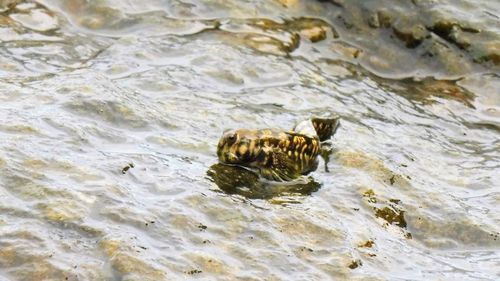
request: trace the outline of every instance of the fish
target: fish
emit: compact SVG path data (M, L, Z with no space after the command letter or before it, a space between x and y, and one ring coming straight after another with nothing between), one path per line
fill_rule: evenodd
M253 130L247 129L228 130L224 132L217 145L217 154L219 161L224 164L241 166L255 171L266 179L276 181L290 181L316 170L318 163L317 157L320 153L321 143L331 138L335 133L340 124L338 116L331 118L314 118L301 122L291 130L287 131L269 128Z

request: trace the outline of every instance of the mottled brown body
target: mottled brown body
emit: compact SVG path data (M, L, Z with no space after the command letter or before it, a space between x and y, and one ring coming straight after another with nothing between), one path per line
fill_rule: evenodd
M339 124L339 117L334 118L314 118L310 120L299 123L294 129L294 131L284 131L273 129L249 130L245 129L226 131L219 141L217 151L218 157L221 163L238 165L258 170L261 175L265 178L280 181L288 181L315 170L317 166L317 157L320 151L321 142L330 138L335 132Z
M319 137L312 137L290 131L286 132L271 129L253 130L248 130L242 129L226 132L221 139L218 146L218 155L220 162L228 164L236 164L258 169L264 177L276 180L290 180L302 174L306 174L316 168L317 164L316 158L319 153L320 145Z

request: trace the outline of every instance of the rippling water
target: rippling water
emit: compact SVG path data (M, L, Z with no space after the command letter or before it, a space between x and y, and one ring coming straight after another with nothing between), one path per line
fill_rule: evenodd
M408 48L404 42L390 41L389 29L376 31L346 24L358 11L368 11L378 1L356 6L357 1L129 1L6 1L0 3L0 280L330 280L494 280L500 278L500 77L497 61L500 5L495 1L442 1L433 7L431 1L415 1L421 9L460 21L459 30L471 31L472 47L458 48L460 40L435 30L417 48ZM217 166L216 143L224 129L276 127L289 130L298 121L326 112L335 112L343 118L334 140L328 165L311 174L310 182L287 185L255 185L254 191L228 184L227 168ZM425 53L434 44L448 48L435 65ZM410 7L394 7L404 12L414 11Z

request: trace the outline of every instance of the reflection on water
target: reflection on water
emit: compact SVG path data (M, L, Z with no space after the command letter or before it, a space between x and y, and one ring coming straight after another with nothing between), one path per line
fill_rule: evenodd
M304 0L228 1L0 0L0 280L181 280L193 278L216 280L497 280L500 257L499 131L500 126L499 25L497 0L410 1L380 0L324 1ZM247 169L216 164L216 145L222 131L229 128L292 128L295 122L328 112L338 112L344 120L331 145L323 145L321 167L300 181L283 184L263 181Z
M247 169L237 166L225 165L219 163L211 166L207 173L211 180L224 192L230 194L238 194L250 199L269 199L282 196L305 195L309 195L319 190L321 185L310 177L305 177L289 182L275 182L264 180L255 173Z

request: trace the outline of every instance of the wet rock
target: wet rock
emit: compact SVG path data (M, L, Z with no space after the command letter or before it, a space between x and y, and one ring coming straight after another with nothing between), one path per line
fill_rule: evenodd
M13 21L10 17L6 16L0 14L0 27L8 27L13 25L14 23L14 19Z
M476 247L496 247L500 246L500 241L495 239L494 231L488 231L487 226L476 223L467 217L462 215L458 215L454 216L450 213L447 217L453 219L443 220L426 215L422 212L418 212L409 216L408 222L414 238L423 242L426 246L434 248L452 248L461 247L464 245Z
M437 80L432 78L428 78L419 81L415 81L411 79L406 80L402 80L402 83L407 84L408 91L402 95L410 96L412 99L424 101L426 103L432 103L434 97L449 99L458 101L469 107L474 108L473 102L475 98L474 94L459 86L456 81L448 80Z
M233 72L228 70L220 69L214 70L216 69L208 71L205 71L205 74L217 80L230 85L233 86L238 86L244 84L244 79Z
M391 27L393 19L393 15L392 15L391 11L390 11L386 9L379 9L379 10L369 13L368 16L367 22L370 27L375 28L386 28Z
M124 280L167 280L167 276L165 272L155 268L147 263L142 259L137 258L135 254L131 254L132 248L128 245L119 240L105 238L99 242L99 245L111 262L112 267L120 277Z
M151 216L147 211L141 211L135 210L126 206L115 206L113 207L109 206L105 206L98 212L103 216L117 223L125 223L134 226L138 228L145 228L144 218Z
M381 26L378 14L377 13L373 13L369 16L368 21L368 25L373 28L377 28L381 27Z
M301 241L307 241L316 247L331 247L341 242L344 238L342 232L330 225L324 224L320 221L312 220L308 221L304 219L305 214L300 214L294 213L289 216L284 216L277 218L275 222L281 231L286 234L295 239L304 239Z
M431 76L437 74L456 77L473 71L480 72L485 68L494 68L499 65L497 48L485 48L499 41L500 35L495 29L495 24L489 19L480 15L480 7L473 11L474 16L464 17L466 9L473 9L464 3L439 3L420 1L405 2L386 0L372 0L368 1L355 1L343 2L340 6L337 2L331 9L339 9L340 13L337 17L331 19L337 28L342 29L343 40L349 42L355 42L360 49L383 62L379 63L370 62L366 65L370 70L380 75L385 75L406 73L411 77L413 69L408 66L413 65L426 72ZM392 37L398 39L393 42L389 40L386 31L389 27L392 31ZM402 65L400 61L406 61L409 65ZM474 17L482 19L472 21ZM370 61L362 61L363 65ZM402 45L397 41L403 41Z
M9 275L18 280L63 280L67 272L64 268L63 264L51 261L43 239L36 234L36 232L22 231L6 232L5 230L0 233L0 239L2 242L0 249L0 268L8 268Z
M477 62L490 62L495 65L500 65L500 42L489 42L480 45L477 48L476 54L474 60Z
M361 260L354 260L347 266L351 269L355 269L359 267L360 266L362 266L362 264Z
M36 129L30 126L26 125L0 125L0 131L8 132L13 133L20 133L27 134L40 135L40 132Z
M215 274L219 274L223 275L231 272L229 265L220 260L216 257L207 253L197 252L192 252L184 254L187 259L197 265L200 271ZM187 271L188 273L191 269Z
M338 35L334 28L326 22L321 20L308 18L299 18L292 21L287 21L283 28L286 30L292 30L298 32L302 38L306 39L314 43L326 39L328 32L332 34L333 38L337 38Z
M283 22L278 22L266 19L231 20L222 24L219 29L233 33L232 35L243 40L242 43L254 49L264 52L279 55L287 55L295 50L299 47L301 39L307 40L313 43L326 39L327 35L331 33L334 38L338 37L337 33L331 25L324 21L318 19L306 18L297 18L299 19L287 20Z
M84 217L87 212L86 208L72 200L53 200L53 202L40 204L38 206L41 210L47 220L55 222L71 222L80 221Z
M369 240L365 241L365 242L358 245L358 247L368 248L372 248L375 243L373 240Z
M304 29L300 30L300 35L302 38L306 38L313 43L321 41L325 39L326 39L326 30L320 27L315 26L317 27L313 27L306 29Z
M257 83L261 85L281 83L285 84L286 83L291 81L294 77L294 73L292 69L286 65L266 62L264 61L254 65L245 65L242 72L247 79L254 83Z
M15 194L21 198L30 200L43 199L61 196L62 197L70 197L71 195L67 192L53 188L43 184L38 183L31 179L23 176L13 175L4 175L4 182L6 189Z
M404 217L404 211L400 210L395 210L389 207L385 207L381 209L376 209L375 214L375 216L383 219L389 223L390 224L394 224L400 227L405 228L406 228L407 224Z
M363 51L345 42L341 41L337 41L332 43L330 49L335 53L340 55L340 58L355 59L359 57L363 52Z
M163 271L156 269L150 265L147 264L141 260L136 258L132 255L127 254L123 253L117 253L111 258L111 262L114 270L120 275L122 276L123 280L149 280L153 281L160 280L168 280L166 275Z
M63 270L59 268L55 265L40 257L41 260L36 260L29 264L25 264L16 268L12 270L11 275L16 276L20 280L65 280L69 273L68 271ZM67 280L77 280L73 278L69 279Z
M277 0L279 3L286 7L292 7L296 5L299 0Z
M344 77L353 76L355 72L354 70L351 70L351 66L346 64L341 61L326 61L325 63L321 64L321 71L325 73L332 76Z
M489 42L489 40L496 41L494 38L496 36L492 36L487 32L482 32L478 29L468 26L464 25L457 21L452 21L445 19L439 19L431 25L427 27L431 31L438 36L448 42L471 54L475 62L482 62L477 60L476 50L477 52L485 42Z
M121 242L119 240L111 239L102 239L99 244L101 248L105 253L108 256L113 256L116 252L121 246Z
M367 205L372 210L375 217L381 219L385 221L384 226L394 225L400 228L400 232L407 238L411 238L411 234L406 230L408 225L405 216L405 211L401 205L401 200L397 199L387 199L380 196L376 194L372 189L367 189L369 190L364 191L362 195ZM369 239L364 245L360 245L360 247L370 247L373 245L373 241Z
M13 9L17 4L25 0L0 0L0 13L2 13L9 10L9 9Z
M15 7L16 10L21 11L27 11L33 9L37 7L37 5L36 3L24 2L20 2L22 3L18 3Z
M246 46L257 51L270 54L281 56L285 56L289 54L289 52L295 50L298 46L299 40L299 36L291 37L290 36L291 40L285 42L275 38L268 36L256 34L227 33L224 34L218 34L219 38L232 45Z
M249 41L249 46L257 50L268 53L279 54L288 54L298 48L299 44L300 38L297 34L293 34L288 42L284 42L274 38L270 37L266 37L255 35L250 35L244 38Z
M46 32L57 29L59 24L57 18L54 16L49 14L44 10L38 9L31 10L26 14L11 14L10 17L21 24L25 27L29 29L41 32Z
M80 115L88 115L98 117L105 121L113 124L129 126L135 128L144 128L148 127L147 122L141 118L128 106L119 102L109 101L92 100L86 99L87 100L79 99L72 102L67 103L65 107L71 111Z
M22 36L20 36L17 32L10 28L2 28L0 25L0 42L7 42L12 41L21 40ZM20 66L18 66L13 63L9 63L8 61L6 62L2 62L1 66L2 70L13 71L19 70L19 71L23 68ZM1 16L0 19L1 21Z
M381 27L387 28L391 26L394 18L393 14L387 10L383 9L379 9L376 14L377 16L378 21Z
M300 40L298 34L284 30L280 23L265 19L252 19L248 20L233 20L223 24L218 28L226 32L221 36L227 36L230 41L228 41L229 43L247 46L258 51L278 55L286 55L297 48Z
M429 34L427 30L423 25L419 24L413 24L409 25L405 23L399 22L393 25L393 30L396 37L403 41L408 48L414 48L420 45L422 42Z
M124 21L124 15L118 10L114 9L110 7L94 5L84 5L77 5L72 8L74 12L79 11L80 18L77 18L79 24L85 27L93 30L108 29L113 29ZM75 3L81 2L83 1L72 1Z
M381 160L365 154L359 151L340 151L335 154L335 161L337 161L341 164L348 167L355 168L366 171L367 172L381 181L391 185L395 185L408 186L409 184L408 178L402 175L395 173L387 167L384 164Z
M79 182L86 181L90 180L91 181L102 179L102 176L91 171L87 169L76 166L72 163L60 161L56 159L52 159L44 160L36 158L28 158L23 161L24 167L29 170L33 171L35 173L39 171L47 172L49 171L59 173L63 173L68 176L72 179ZM84 200L88 203L92 202L94 199L82 195L79 199Z

